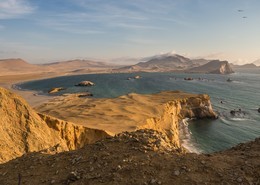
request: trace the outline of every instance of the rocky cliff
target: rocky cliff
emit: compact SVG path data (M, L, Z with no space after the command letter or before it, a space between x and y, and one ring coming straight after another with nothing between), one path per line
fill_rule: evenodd
M104 99L100 99L80 98L74 95L69 95L55 99L37 108L38 111L67 121L76 122L91 128L105 130L112 134L117 134L126 131L133 131L139 129L153 129L165 133L176 147L176 148L180 147L179 134L179 125L183 118L217 118L211 106L209 95L198 95L186 93L178 91L166 91L161 93L145 95L133 93L116 98Z
M15 94L0 87L0 159L0 163L5 162L29 152L42 151L40 150L46 151L48 150L56 152L78 149L86 144L92 143L109 135L105 131L87 128L82 126L78 126L71 123L67 122L41 114L39 114L32 109L22 98Z
M137 129L151 129L159 131L166 134L170 140L177 148L181 148L180 141L180 137L179 133L181 121L186 118L194 118L198 119L209 118L213 119L218 118L216 114L213 110L211 104L210 99L208 95L196 95L198 96L193 96L174 100L170 100L163 104L162 112L159 114L147 119L142 126L138 126Z
M198 67L195 67L191 69L187 70L187 72L196 73L201 73L218 74L229 74L234 73L234 72L231 67L229 63L226 61L213 60L205 64Z

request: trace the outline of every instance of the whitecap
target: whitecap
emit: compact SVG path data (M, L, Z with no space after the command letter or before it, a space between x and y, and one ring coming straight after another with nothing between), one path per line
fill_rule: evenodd
M202 151L198 149L199 148L195 146L196 143L192 140L192 136L191 138L192 133L189 129L188 127L189 123L188 120L190 119L186 118L182 120L179 125L180 125L180 131L179 129L180 137L180 141L182 146L190 152L195 153L202 153Z

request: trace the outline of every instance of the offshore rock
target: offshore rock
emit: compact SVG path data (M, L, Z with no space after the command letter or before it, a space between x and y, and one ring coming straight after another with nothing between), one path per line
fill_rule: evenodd
M75 86L94 86L95 84L93 82L89 81L82 81Z

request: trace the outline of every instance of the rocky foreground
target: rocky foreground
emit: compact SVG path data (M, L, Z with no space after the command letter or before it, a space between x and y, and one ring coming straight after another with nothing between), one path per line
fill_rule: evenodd
M167 136L159 132L152 130L139 130L134 132L128 132L122 133L114 137L110 137L86 146L79 150L61 153L54 155L49 155L37 152L28 154L4 164L0 165L0 182L5 185L22 184L30 185L43 184L82 184L86 185L99 184L118 184L127 185L138 184L142 185L155 184L247 184L260 184L260 139L245 144L241 144L228 150L218 153L197 155L192 153L185 153L182 149L176 150L172 148Z

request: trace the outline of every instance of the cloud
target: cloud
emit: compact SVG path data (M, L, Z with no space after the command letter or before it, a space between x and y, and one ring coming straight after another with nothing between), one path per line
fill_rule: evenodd
M80 22L72 22L68 19L53 19L49 18L51 19L42 20L41 19L40 24L48 28L50 28L54 30L63 32L68 33L84 35L93 34L102 34L105 32L88 26L83 24L80 24Z
M132 29L141 30L145 29L152 30L163 30L163 28L159 27L150 26L146 25L130 24L122 23L117 23L119 24L114 24L114 26L121 27L121 28Z
M5 29L5 26L1 25L0 26L0 31Z
M1 0L0 5L0 20L3 19L7 19L18 18L27 14L28 14L32 13L35 9L35 7L31 6L27 0Z

